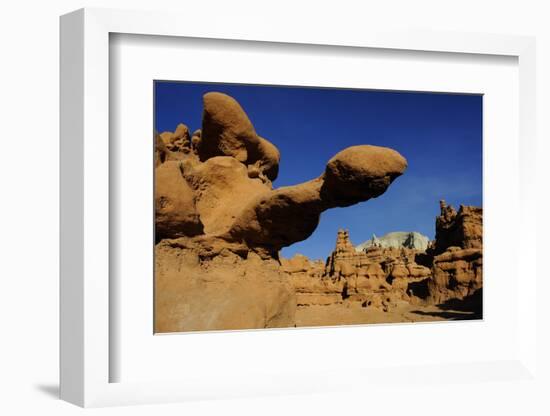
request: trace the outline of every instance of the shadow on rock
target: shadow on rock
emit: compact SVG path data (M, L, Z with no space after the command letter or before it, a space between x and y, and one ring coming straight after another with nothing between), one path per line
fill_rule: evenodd
M442 311L424 311L416 310L411 312L419 315L439 317L449 320L478 320L483 318L482 301L482 287L470 295L462 299L451 299L436 306Z

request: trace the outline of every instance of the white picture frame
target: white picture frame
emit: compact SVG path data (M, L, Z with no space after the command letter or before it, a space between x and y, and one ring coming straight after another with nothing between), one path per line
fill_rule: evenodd
M533 182L535 130L535 39L530 37L459 33L401 32L359 28L345 32L328 32L322 28L304 33L298 28L289 27L282 31L276 23L249 28L243 34L235 29L243 26L221 20L207 27L188 18L182 26L183 17L173 13L125 11L101 9L83 9L61 17L61 285L60 393L62 399L81 406L95 406L182 401L199 398L238 397L277 393L317 392L347 388L339 379L353 377L356 383L367 385L373 381L344 368L337 371L323 383L311 383L311 376L284 373L261 380L236 381L232 374L220 374L216 380L206 377L200 379L138 383L110 382L109 365L115 358L109 348L110 316L109 205L109 36L114 33L292 44L437 52L442 53L516 56L519 67L520 207L519 242L536 241L536 217L527 214L535 204ZM521 244L517 248L519 261L528 273L530 292L523 290L518 293L518 319L521 323L517 355L508 360L475 362L467 365L450 362L434 366L417 366L414 379L432 379L443 370L451 371L454 376L467 382L470 375L483 373L519 381L536 378L536 306L534 299L537 272L534 267L534 251ZM399 369L371 369L371 377L390 372L395 378L404 376Z

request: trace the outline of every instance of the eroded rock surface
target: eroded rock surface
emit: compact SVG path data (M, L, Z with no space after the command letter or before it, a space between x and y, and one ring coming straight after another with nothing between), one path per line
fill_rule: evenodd
M186 238L162 240L156 247L155 312L155 331L160 332L180 332L200 330L217 330L270 328L294 326L295 315L297 302L294 291L285 275L281 271L278 261L262 259L252 252L247 253L245 258L224 247L216 257L201 257L206 251L201 242Z
M155 190L156 228L155 331L162 332L214 329L254 328L295 326L296 291L279 260L279 249L310 237L317 226L320 214L329 208L342 207L380 196L397 177L405 171L408 163L399 153L391 149L366 145L345 149L333 157L318 177L301 184L273 189L272 182L277 178L280 156L278 149L266 139L258 135L248 116L236 100L224 94L214 92L204 95L204 109L201 129L190 134L187 126L180 124L173 133L165 132L155 136L156 186Z
M307 258L298 255L283 262L283 269L291 276L291 281L295 287L298 305L325 305L339 303L357 302L364 307L375 308L386 311L402 302L421 303L427 296L427 280L431 274L431 269L415 263L416 249L396 248L370 247L363 251L357 251L351 242L348 230L339 230L335 249L324 264L320 262L310 262Z
M435 253L438 254L453 246L464 248L482 248L482 208L478 207L460 205L458 212L443 200L440 203L440 214L436 219Z
M444 305L447 301L458 301L476 297L480 302L482 285L482 208L461 205L458 212L443 202L441 204L441 214L436 219L436 240L422 245L420 249L415 247L407 247L410 236L419 233L390 233L387 240L371 239L369 243L354 248L347 230L339 230L334 250L325 263L321 261L312 262L306 257L298 255L288 260L282 260L283 270L289 275L296 292L298 306L312 306L342 304L360 304L364 307L388 312L404 304L430 306ZM482 312L476 310L474 316L479 316Z
M429 315L416 315L422 320L433 318L444 319L446 315L437 315L438 306L475 297L482 289L482 208L461 205L458 211L441 200L441 213L436 219L436 239L430 243L424 235L413 232L397 232L354 246L346 229L338 232L335 248L326 260L311 260L301 254L287 260L278 256L282 248L309 237L317 227L321 213L328 209L348 206L380 196L407 167L407 161L395 150L369 145L355 146L342 150L329 160L324 171L305 183L273 189L273 184L278 174L280 154L275 145L259 135L245 112L236 100L224 94L212 92L205 95L202 127L191 133L187 125L179 124L174 131L155 134L155 207L156 211L155 330L159 332L285 327L295 326L297 310L322 308L338 312L335 316L354 316L352 322L362 322L357 311L371 311L378 321L391 321L391 311L402 311L398 315L414 321L416 306Z
M430 298L433 303L442 303L451 299L464 299L477 293L482 287L482 259L483 255L482 208L470 206L460 206L458 211L441 200L440 205L441 212L436 221L436 239L433 251L433 279L429 281Z

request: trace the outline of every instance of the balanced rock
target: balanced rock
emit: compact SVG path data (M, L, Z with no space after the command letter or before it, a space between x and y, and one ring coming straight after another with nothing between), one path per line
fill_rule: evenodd
M327 199L334 200L334 206L345 207L383 194L394 179L401 175L407 167L407 161L395 150L383 147L367 145L349 147L335 155L327 164L324 177L323 190Z
M319 177L301 184L274 189L271 182L277 178L280 156L278 149L266 139L258 136L249 118L237 101L224 94L212 92L205 95L202 128L189 138L189 128L180 124L174 133L166 132L156 136L156 216L157 256L155 303L155 328L160 332L211 329L253 328L294 326L296 303L313 301L324 302L342 300L345 283L339 275L354 278L358 271L354 265L339 264L339 274L326 281L317 279L326 272L323 262L304 263L301 267L279 263L279 249L311 236L318 224L320 213L331 208L345 206L379 196L406 168L406 160L394 150L373 146L356 146L338 153Z

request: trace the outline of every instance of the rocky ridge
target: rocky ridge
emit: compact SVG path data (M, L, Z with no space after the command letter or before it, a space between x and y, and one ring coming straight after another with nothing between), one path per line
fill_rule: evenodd
M341 304L356 302L367 308L377 308L386 312L404 303L415 305L436 305L452 300L461 300L481 294L482 281L482 208L461 205L458 212L441 200L441 213L436 219L436 240L427 244L425 249L409 248L404 243L406 238L395 239L397 246L384 246L380 244L372 244L354 247L350 240L348 230L339 230L335 249L325 263L319 261L313 262L299 254L290 259L281 259L284 271L288 274L296 292L298 306ZM411 233L399 233L400 238Z

